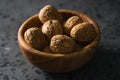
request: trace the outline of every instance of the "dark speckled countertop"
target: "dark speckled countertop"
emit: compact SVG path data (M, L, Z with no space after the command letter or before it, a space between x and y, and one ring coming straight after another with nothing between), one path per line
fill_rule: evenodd
M120 0L47 0L0 0L0 80L120 80ZM96 53L93 58L86 66L82 68L66 74L53 74L44 72L41 70L37 68L32 65L24 58L19 49L17 41L17 32L20 26L26 19L35 14L46 4L51 4L57 8L60 9L69 9L85 13L87 14L96 20L100 27L101 31L101 40L100 45L97 50Z

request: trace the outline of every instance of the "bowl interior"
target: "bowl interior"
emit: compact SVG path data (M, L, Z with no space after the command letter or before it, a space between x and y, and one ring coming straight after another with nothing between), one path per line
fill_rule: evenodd
M32 48L25 42L24 37L24 33L28 28L33 27L42 27L43 24L41 23L38 17L38 14L35 15L25 21L21 26L18 33L18 40L19 44L23 44L23 46L29 50L31 49L32 52L37 51L39 50L37 50ZM99 28L97 24L93 19L86 15L82 13L77 12L69 10L60 10L58 11L62 14L63 18L63 22L67 20L69 17L73 16L77 15L75 16L79 16L84 20L82 21L86 21L92 24L93 24L94 28L95 27L97 34L96 38L91 42L88 44L88 46L92 44L94 48L95 47L98 45L100 37L100 32ZM63 56L67 54L58 54ZM46 52L39 51L39 52L46 53ZM53 56L54 55L52 54L48 54L51 55ZM57 55L55 54L54 54L55 57Z

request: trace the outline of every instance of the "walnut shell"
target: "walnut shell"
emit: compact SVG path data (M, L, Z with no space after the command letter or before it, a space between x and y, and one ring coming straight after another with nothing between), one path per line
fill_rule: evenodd
M52 50L51 50L49 45L48 45L44 47L43 50L44 52L53 53Z
M87 22L84 22L76 25L72 28L70 33L71 37L81 43L87 43L91 41L95 38L96 34L96 31L93 25Z
M64 27L64 32L68 35L69 35L71 30L73 27L74 26L82 22L83 22L81 18L77 16L73 16L71 17L65 22Z
M47 39L51 39L54 35L59 34L63 34L63 27L59 21L57 20L48 20L48 21L44 23L42 27L42 32L49 38Z
M27 30L24 34L24 38L27 43L34 48L39 50L43 48L47 43L47 42L44 35L40 29L36 27L34 27L27 29Z
M61 14L58 12L56 8L50 5L47 5L41 9L38 16L39 16L40 21L43 23L47 21L48 20L59 20L61 23L63 19Z
M50 46L51 50L55 53L69 53L73 51L75 46L75 43L73 39L65 35L56 35L51 38Z

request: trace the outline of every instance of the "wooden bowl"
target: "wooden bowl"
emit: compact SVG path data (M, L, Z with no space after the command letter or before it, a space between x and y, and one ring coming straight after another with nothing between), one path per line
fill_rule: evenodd
M92 42L91 42L83 48L75 52L68 54L53 54L45 52L39 51L33 48L26 43L24 39L24 33L28 28L36 26L41 27L42 25L42 24L39 19L38 16L38 14L35 15L26 20L20 27L18 33L18 40L19 46L23 54L27 60L35 66L43 70L43 71L55 73L62 73L72 71L83 66L84 65L91 59L95 51L95 50L99 43L100 39L100 31L99 27L95 21L91 18L85 14L78 12L77 12L70 10L59 10L59 11L62 15L64 19L64 21L68 19L70 17L74 15L80 16L85 21L87 21L94 25L95 29L96 29L97 35Z

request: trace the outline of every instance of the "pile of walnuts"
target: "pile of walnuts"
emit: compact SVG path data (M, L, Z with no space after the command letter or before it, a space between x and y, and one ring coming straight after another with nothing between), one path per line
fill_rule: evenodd
M24 34L24 38L27 43L32 47L38 50L50 53L61 53L65 54L66 53L70 53L79 49L82 47L84 43L88 43L90 42L95 38L96 34L95 27L94 29L93 25L87 22L83 21L81 17L77 16L72 16L65 21L64 23L63 20L64 17L60 14L56 8L50 5L47 5L41 9L38 15L40 21L43 23L42 28L38 27L39 26L32 27L26 30Z

